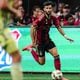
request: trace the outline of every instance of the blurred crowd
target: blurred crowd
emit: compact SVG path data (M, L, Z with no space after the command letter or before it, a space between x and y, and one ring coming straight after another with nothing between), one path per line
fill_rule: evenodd
M53 14L57 17L60 22L61 27L62 26L66 26L70 25L75 26L79 26L80 24L80 7L78 6L74 8L76 9L73 10L71 9L69 4L61 3L60 4L59 2L58 7L57 9L55 4L55 6ZM15 0L14 2L14 6L13 4L14 8L15 8L20 11L22 15L21 18L18 19L16 16L12 15L11 17L11 21L10 25L13 26L11 25L23 26L28 25L26 24L30 23L32 14L31 12L31 15L28 15L27 11L26 13L23 7L23 1L21 0ZM32 9L32 12L35 12L33 10L35 9ZM34 6L36 6L35 4Z
M76 25L76 26L80 25L80 7L76 7L75 10L74 9L72 13L70 6L68 4L60 3L59 4L57 15L61 25L63 26L72 25Z

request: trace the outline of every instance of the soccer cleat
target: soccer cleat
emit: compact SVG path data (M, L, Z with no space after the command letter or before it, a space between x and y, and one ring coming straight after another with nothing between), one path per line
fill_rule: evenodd
M26 46L26 47L21 50L23 51L28 50L29 52L32 48L32 45L30 45Z

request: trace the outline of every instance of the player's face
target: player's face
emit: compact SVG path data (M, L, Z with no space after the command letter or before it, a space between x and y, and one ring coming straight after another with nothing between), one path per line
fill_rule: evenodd
M49 6L44 6L44 12L48 13L46 14L51 14L51 13L53 9L52 5L47 5Z
M36 8L36 9L33 13L34 16L35 14L36 18L41 11L40 8Z
M39 16L43 14L43 11L41 10L39 10L37 14Z

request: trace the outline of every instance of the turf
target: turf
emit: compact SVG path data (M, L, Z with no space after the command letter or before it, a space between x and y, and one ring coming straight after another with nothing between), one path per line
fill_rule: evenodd
M25 73L24 75L24 79L22 80L52 80L51 77L51 75L49 74L35 74L29 73ZM70 80L80 80L80 74L64 74L64 77L68 78ZM1 73L0 74L0 80L11 80L10 74L8 73L3 73L5 74Z

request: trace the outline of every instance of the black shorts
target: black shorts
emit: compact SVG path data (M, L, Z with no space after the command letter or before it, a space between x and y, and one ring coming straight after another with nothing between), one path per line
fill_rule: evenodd
M55 44L54 42L50 40L49 43L46 43L46 42L38 46L37 45L37 49L39 57L41 57L45 56L45 51L47 51L47 52L51 49L57 46Z

